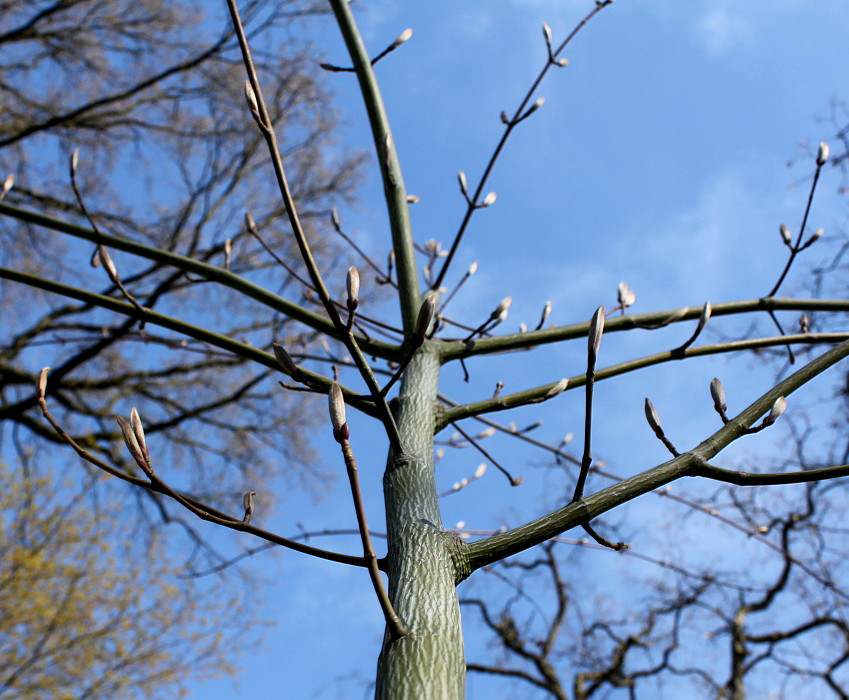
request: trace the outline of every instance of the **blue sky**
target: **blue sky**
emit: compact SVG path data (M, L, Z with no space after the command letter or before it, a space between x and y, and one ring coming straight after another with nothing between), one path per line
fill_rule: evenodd
M475 215L449 284L475 259L480 270L452 304L451 313L470 323L480 322L505 295L514 299L504 330L515 330L522 320L534 326L545 300L553 300L552 322L565 323L587 319L598 304L614 305L618 283L624 280L637 292L636 312L766 294L785 260L777 226L798 227L817 142L832 136L831 100L849 100L849 64L845 39L849 6L840 0L661 1L617 0L587 27L566 51L570 66L551 73L538 92L546 104L516 130L487 187L499 195L494 206ZM593 4L588 0L476 0L405 3L384 1L358 4L357 17L373 55L409 26L415 30L411 40L377 66L409 192L422 197L411 213L417 241L435 238L448 245L463 213L455 175L462 168L473 188L500 133L499 111L513 111L545 59L541 21L550 23L556 44ZM254 557L243 565L260 573L256 605L277 624L266 631L263 644L246 657L235 687L230 680L198 684L191 698L347 698L368 695L361 682L372 678L383 626L365 574L287 552ZM720 373L739 407L765 389L772 376L747 357L662 367L599 388L595 453L623 476L666 459L642 419L642 397L650 393L668 429L682 444L695 442L715 425L706 390L711 377ZM492 470L476 486L443 501L446 527L462 520L471 528L488 529L543 513L549 484L540 456L501 442L497 452L527 482L512 490ZM581 372L582 344L483 360L473 368L473 382L463 385L457 366L445 369L441 390L459 399L481 398L501 378L511 391ZM305 494L286 494L268 527L280 532L354 525L341 479L320 503ZM388 245L379 184L373 165L363 182L357 207L339 211L348 230L381 259ZM360 461L371 524L381 528L380 475L385 447L376 432L354 417L351 441ZM581 427L581 397L576 392L551 405L518 413L517 422L547 419L538 437L555 442ZM346 74L328 75L346 124L340 143L364 149L371 144L353 79ZM832 235L844 222L847 202L838 196L839 175L828 171L818 194L811 223ZM606 337L601 361L606 364L666 347L651 334ZM303 25L329 62L348 63L329 17ZM450 456L437 469L441 489L473 471L480 459L467 452ZM520 697L482 678L469 679L469 698ZM770 443L759 436L733 452L739 460ZM605 571L604 554L592 558L593 571ZM656 544L649 536L637 545L651 555ZM326 544L357 551L355 540ZM645 506L635 503L623 517L641 514ZM328 465L336 458L334 449L321 451ZM683 341L688 328L666 336ZM800 288L799 274L784 289Z

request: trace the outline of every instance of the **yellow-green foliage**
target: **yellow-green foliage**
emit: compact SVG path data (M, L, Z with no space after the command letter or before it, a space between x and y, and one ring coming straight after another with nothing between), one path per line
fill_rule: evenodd
M188 678L228 671L221 634L233 620L221 620L222 602L181 584L174 567L164 563L162 549L154 536L146 547L132 546L129 533L110 506L82 497L88 487L66 483L58 487L56 478L35 478L0 463L0 612L0 698L140 698L180 696Z

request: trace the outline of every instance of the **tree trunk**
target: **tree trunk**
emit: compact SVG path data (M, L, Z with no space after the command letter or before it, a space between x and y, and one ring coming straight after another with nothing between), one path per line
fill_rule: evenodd
M411 631L407 637L392 641L386 633L378 662L376 696L380 700L416 699L459 700L464 696L465 666L461 623L456 584L468 574L461 540L443 530L437 502L433 466L433 436L435 403L440 362L435 348L425 343L407 368L394 409L404 450L403 454L390 453L384 479L388 543L389 596L403 623Z

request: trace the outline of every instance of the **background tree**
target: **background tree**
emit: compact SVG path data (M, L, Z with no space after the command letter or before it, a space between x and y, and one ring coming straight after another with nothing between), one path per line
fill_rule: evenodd
M185 455L220 454L234 469L194 475L197 493L229 495L246 473L269 480L284 473L321 491L301 429L312 422L311 408L294 399L268 413L257 410L269 398L268 371L243 373L244 358L220 354L111 315L99 314L90 305L48 295L35 298L27 288L3 282L0 297L5 332L0 340L0 441L8 463L29 465L9 493L12 522L25 516L13 499L37 476L41 493L78 488L79 496L68 499L54 552L67 552L67 567L52 587L40 583L41 597L30 600L33 615L69 590L69 607L45 642L49 655L36 658L43 629L30 620L3 672L10 680L6 696L41 697L62 687L75 696L154 696L165 688L177 695L192 679L233 667L227 657L248 646L256 607L233 607L243 592L231 583L220 588L177 578L188 570L221 564L222 556L188 519L168 510L154 493L138 498L79 471L69 484L38 465L55 458L58 436L37 419L32 383L39 372L32 353L52 355L57 415L93 451L115 458L122 442L111 407L129 393L148 414L150 434L167 433L174 464L198 464ZM75 0L0 3L0 166L6 174L3 199L50 215L85 221L64 167L70 149L80 147L98 166L80 171L78 186L90 216L106 229L174 251L257 272L270 265L261 242L244 232L223 233L243 210L226 199L235 193L251 206L264 242L284 256L289 246L281 210L260 173L265 159L259 134L245 140L237 47L229 21L211 3L185 2ZM311 236L313 216L350 196L359 159L333 146L335 116L306 42L291 42L264 50L257 64L280 78L279 91L268 96L270 108L289 125L284 146L295 170ZM226 309L213 285L200 292L183 273L154 264L122 267L125 282L145 305L179 308L204 300L210 318L223 332L246 338L273 330L298 343L286 318L260 315L231 298ZM48 236L38 227L6 220L0 230L2 264L76 284L92 253ZM252 37L283 29L323 9L308 3L259 1L246 4L245 17ZM79 532L99 534L116 527L140 560L131 568L85 542ZM109 638L108 646L138 644L138 655L95 660L96 640ZM190 538L176 559L158 525L178 525ZM7 602L29 590L26 577L39 573L18 569L5 591ZM89 280L108 294L116 289L106 272L93 270ZM99 628L110 595L114 604L112 630ZM281 434L261 449L246 436ZM241 635L239 646L224 647L221 634ZM322 259L332 263L335 248L327 241ZM242 616L237 628L223 611L232 610ZM98 580L109 580L110 589L91 590ZM30 548L21 541L19 555L29 557ZM85 596L92 605L87 613L79 602ZM310 479L290 467L306 466ZM13 665L34 655L19 671Z
M176 578L183 565L171 565L133 545L132 527L108 502L95 509L88 506L91 480L80 488L76 480L1 466L4 488L0 495L2 556L0 560L0 641L0 698L143 698L181 695L194 678L230 672L226 637L242 627L237 611L243 609L239 600L230 600L230 613L222 613L220 597L198 590L189 580ZM167 547L164 537L154 536L146 546L157 548ZM214 619L214 630L210 630L203 617Z
M424 320L429 320L427 301L421 316L418 295L414 294L417 276L411 257L411 243L405 221L405 197L394 159L393 143L381 121L367 59L358 45L346 7L334 6L353 53L352 58L368 96L373 122L377 122L375 142L386 183L393 227L402 322L407 348L384 345L366 335L351 332L352 324L339 317L322 286L316 268L310 269L313 285L318 289L333 327L290 306L286 309L313 327L343 342L363 373L371 393L370 398L347 391L349 403L381 418L398 459L391 462L387 480L390 549L385 565L390 571L390 596L401 613L397 621L385 599L382 603L390 626L379 691L390 695L401 692L392 684L417 677L403 668L407 648L415 650L415 670L444 669L444 664L422 662L421 650L439 660L449 658L454 666L452 675L441 675L433 681L453 687L453 694L443 686L433 685L439 697L455 694L458 682L456 618L446 619L446 611L452 610L453 582L470 568L476 568L539 542L574 524L587 524L589 518L677 476L698 474L721 479L744 479L708 468L700 461L745 432L741 427L750 426L769 413L763 427L769 427L784 406L781 395L805 382L836 359L843 349L822 355L760 396L748 410L728 420L718 385L713 386L714 402L725 426L697 448L648 472L623 479L617 487L580 499L582 486L590 468L600 473L589 452L592 423L589 418L592 401L593 372L602 335L602 313L595 313L593 321L545 329L545 318L537 330L498 338L484 337L502 320L509 303L506 299L495 307L488 321L472 323L452 340L450 331L442 330L438 341L425 338ZM429 468L431 449L430 430L491 411L554 398L566 389L587 386L584 452L576 489L566 488L565 506L559 503L550 517L465 546L425 525L439 525ZM590 341L586 375L572 376L568 385L556 380L539 385L536 389L455 405L446 400L442 407L433 409L432 396L415 394L415 384L436 367L437 360L446 362L507 349L516 349L587 336ZM739 348L840 341L840 335L800 332L780 338L755 339L735 345L695 343L709 320L711 306L699 304L677 314L672 310L650 314L626 314L607 321L607 332L648 324L672 326L691 319L697 325L689 340L639 362L608 367L599 371L598 378L607 378L644 364ZM130 479L155 491L171 493L197 513L237 529L252 530L244 521L253 514L250 498L245 501L245 518L227 517L178 494L153 471L137 427L126 432L129 449L148 479ZM47 281L29 277L26 282L66 293L132 315L140 313L149 323L156 322L253 357L268 366L272 359L228 339L188 327L183 323L78 290L61 289ZM370 355L399 363L406 369L401 390L397 429L382 403L384 394L376 390L362 355L357 354L360 343ZM65 232L164 261L255 295L259 294L242 282L190 260L177 258L127 242L64 226ZM844 300L773 300L780 283L765 298L739 304L713 304L713 317L767 309L778 326L778 310L845 309ZM428 264L424 280L439 289L457 246L451 245L447 256L441 256L437 243L423 246ZM461 191L467 201L467 215L454 242L458 242L474 210L494 204L494 196L485 195L484 178L476 192L471 192L464 177L460 177ZM278 352L279 359L286 371L310 389L322 391L333 385L295 365L289 356ZM417 590L404 590L404 586L419 586L429 573L433 578L428 581L427 596L431 603L436 588L443 596L436 615L426 615L427 607L415 606ZM342 444L357 499L352 458L348 449L348 427L335 400L334 438ZM257 86L254 80L248 103L262 132L273 145L273 137ZM506 135L542 105L531 93L513 117L504 116ZM807 210L798 231L798 239L785 240L792 261L813 235L806 227ZM804 481L827 475L807 473L765 477L762 482ZM351 313L361 304L351 277L347 301L344 296L340 305ZM436 560L449 563L422 571L422 563L431 559L414 554L419 546L429 554L442 551ZM425 488L400 499L394 489L404 489L416 476L425 480ZM628 287L622 287L618 300L623 313L632 301ZM646 412L655 434L662 434L653 410L648 406ZM556 45L550 52L546 69L560 64ZM6 213L36 222L37 217L4 207ZM325 557L365 565L371 558L357 562L349 558L325 553ZM293 227L307 259L305 240L293 218ZM410 364L405 366L408 349L421 346ZM817 176L826 160L823 149L817 156ZM125 479L128 475L101 462L102 467ZM403 576L406 566L416 566L416 577ZM24 281L24 275L6 270L5 276ZM406 625L413 625L417 636L404 635ZM467 443L473 431L458 430ZM269 305L285 306L282 302L267 297ZM841 467L826 474L833 477L843 473ZM287 201L287 212L294 217L294 207ZM279 162L275 163L279 180L283 180ZM439 647L446 642L454 644L449 651ZM343 355L337 355L339 365L347 364ZM543 38L551 45L547 28ZM429 635L437 626L439 634Z

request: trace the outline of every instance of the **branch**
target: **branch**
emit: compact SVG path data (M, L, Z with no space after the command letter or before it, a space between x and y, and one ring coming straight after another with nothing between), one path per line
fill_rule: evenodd
M49 217L0 202L0 214L98 244L102 244L197 275L243 294L320 332L336 337L336 329L328 320L245 279L220 267L195 260L191 258L123 238L102 234L98 235L94 230ZM396 346L360 336L357 340L365 351L380 358L400 360L400 350Z
M802 334L750 339L691 347L682 352L671 350L645 356L613 365L596 371L594 380L599 381L647 367L672 361L695 357L784 345L789 343L812 344L841 342L849 339L849 333L825 333L821 334ZM438 410L435 430L441 430L449 423L467 418L540 401L557 384L547 384L535 388ZM586 374L568 378L566 390L573 390L586 384ZM612 324L614 319L605 322ZM606 324L605 332L610 331Z
M662 464L631 477L510 531L469 544L467 551L472 571L525 550L586 522L620 505L683 476L697 476L708 460L741 436L762 415L769 411L778 398L787 396L844 358L849 354L849 341L845 341L804 366L758 398L738 415L708 438L691 450Z
M148 481L131 475L107 463L92 455L69 436L48 411L45 395L48 368L44 368L39 376L38 389L38 400L43 415L60 437L83 459L100 469L111 475L136 486L167 495L181 503L200 518L234 530L242 531L281 546L329 561L364 567L369 566L364 558L323 550L291 540L255 527L215 509L192 497L172 490L159 479Z
M347 0L329 0L356 72L370 124L382 179L397 267L398 290L402 325L407 337L413 332L418 311L421 303L405 187L386 112L373 69Z
M280 371L281 365L274 355L247 344L215 332L148 309L141 313L133 306L121 300L73 287L18 271L0 267L0 277L25 284L116 312L134 319L141 318L148 323L172 330L183 335L201 341L275 370ZM347 388L343 388L347 402L367 415L376 416L374 403L364 396ZM330 379L298 366L298 371L307 377L311 385L322 387L326 391L330 389Z
M484 354L525 349L577 338L586 338L589 330L589 321L533 331L476 339L466 343L461 340L443 341L441 356L443 362ZM769 297L712 304L712 317L770 310L815 311L849 311L849 299L801 299ZM606 320L605 332L609 333L656 325L674 317L673 323L700 318L704 309L704 304L677 309L614 317Z

